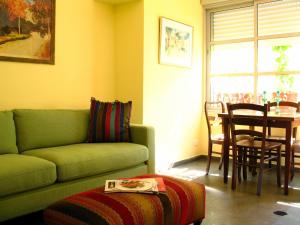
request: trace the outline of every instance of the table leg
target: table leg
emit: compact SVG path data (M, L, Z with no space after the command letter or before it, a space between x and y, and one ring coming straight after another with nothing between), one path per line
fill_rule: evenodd
M285 153L285 168L284 185L284 194L287 195L288 195L288 187L290 179L291 172L290 174L291 168L291 146L292 130L292 126L290 123L286 128L286 136Z
M224 138L224 150L223 148L224 154L224 183L227 183L228 181L228 177L229 159L229 152L230 134L229 123L228 118L223 118Z

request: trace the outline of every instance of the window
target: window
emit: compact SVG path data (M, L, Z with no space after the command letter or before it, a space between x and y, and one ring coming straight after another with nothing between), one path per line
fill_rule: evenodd
M207 21L208 25L207 34L207 52L208 54L207 75L208 80L207 93L209 101L240 102L252 102L261 103L267 100L272 101L278 98L289 101L299 101L300 95L300 0L279 0L261 1L257 0L252 4L237 6L233 8L219 9L211 10L207 12Z

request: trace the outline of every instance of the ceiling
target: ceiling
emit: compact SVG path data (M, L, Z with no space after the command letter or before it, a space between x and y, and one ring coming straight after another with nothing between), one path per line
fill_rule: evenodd
M134 1L136 0L98 0L98 1L112 4L114 5L128 2Z

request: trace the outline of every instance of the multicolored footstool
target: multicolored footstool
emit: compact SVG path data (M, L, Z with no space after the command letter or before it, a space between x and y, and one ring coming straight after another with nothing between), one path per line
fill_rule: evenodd
M58 202L48 207L44 212L44 220L46 225L187 225L192 223L200 225L205 216L205 189L204 185L167 176L153 175L146 175L138 177L162 177L166 186L166 194L158 194L122 193L104 193L103 187L74 195Z

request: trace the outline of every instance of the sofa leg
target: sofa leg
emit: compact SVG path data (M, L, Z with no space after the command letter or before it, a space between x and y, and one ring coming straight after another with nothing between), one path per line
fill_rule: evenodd
M193 223L195 225L199 225L203 222L202 221L198 221Z

